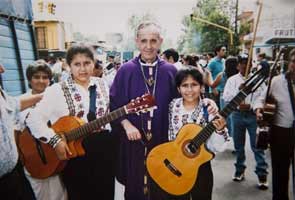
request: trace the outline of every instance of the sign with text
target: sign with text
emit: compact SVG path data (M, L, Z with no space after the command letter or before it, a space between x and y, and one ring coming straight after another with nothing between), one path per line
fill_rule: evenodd
M293 28L285 29L281 28L283 29L274 29L274 37L285 38L295 38L295 29Z

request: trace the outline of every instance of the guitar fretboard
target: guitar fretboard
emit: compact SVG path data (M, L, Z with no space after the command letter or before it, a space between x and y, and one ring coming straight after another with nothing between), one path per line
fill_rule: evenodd
M226 106L223 110L218 113L225 118L240 105L241 102L246 98L249 93L253 92L264 82L268 75L269 71L270 70L266 68L262 68L258 71L251 77L245 82L245 86L244 87ZM216 129L212 122L209 122L207 126L201 130L201 132L196 136L192 139L192 143L197 147L201 146L204 142L205 143L215 130Z
M69 133L65 134L67 141L71 141L76 140L80 138L84 137L90 134L94 131L96 130L100 130L102 126L103 126L114 120L118 119L118 118L127 114L124 107L121 107L106 115L98 119L94 120L79 127L70 131Z
M246 98L247 94L242 90L230 101L222 111L220 111L220 115L221 115L225 118L234 110L235 110L240 103ZM215 130L216 129L212 122L209 122L207 126L193 139L193 143L197 146L199 146L205 142L211 135Z

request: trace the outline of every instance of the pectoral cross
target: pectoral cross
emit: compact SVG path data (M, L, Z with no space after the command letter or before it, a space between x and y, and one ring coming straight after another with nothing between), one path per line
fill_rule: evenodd
M152 133L151 132L147 132L146 137L147 141L150 141L152 138Z
M150 77L150 78L146 80L146 82L149 86L150 88L154 83L153 77Z

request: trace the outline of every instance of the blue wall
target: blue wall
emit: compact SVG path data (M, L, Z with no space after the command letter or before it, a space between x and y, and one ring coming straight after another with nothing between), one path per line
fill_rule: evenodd
M36 53L34 49L34 39L31 32L30 24L20 22L10 19L10 21L6 18L0 16L0 55L1 61L5 67L6 70L5 73L1 74L2 82L2 86L6 92L12 95L18 95L24 93L28 89L27 85L27 81L25 78L25 71L28 64L37 59L36 57Z

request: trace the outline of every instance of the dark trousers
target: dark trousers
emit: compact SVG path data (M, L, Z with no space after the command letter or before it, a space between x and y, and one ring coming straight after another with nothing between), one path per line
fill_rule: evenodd
M19 200L34 200L36 199L34 195L33 191L29 182L24 175L23 166L22 166L19 161L18 163L11 173L9 173L0 178L0 199Z
M289 173L290 166L291 162L294 152L294 143L295 139L294 132L292 132L292 128L284 128L276 126L272 126L271 129L270 140L270 144L272 164L272 170L273 196L273 200L289 200L288 193L288 187L290 174Z
M82 143L84 148L86 152L86 155L82 157L79 157L69 160L65 169L63 173L63 180L67 190L69 198L69 200L84 200L93 199L114 200L114 184L115 164L117 151L116 146L116 141L114 136L108 132L103 132L101 133L93 134L84 139Z
M162 190L162 195L157 197L152 195L149 199L150 200L210 200L212 199L213 181L213 174L211 166L211 162L210 161L200 166L196 182L191 191L187 194L180 196L173 196L168 194L163 191ZM155 182L152 188L158 195L160 194L159 190L161 190L160 188L155 186Z

